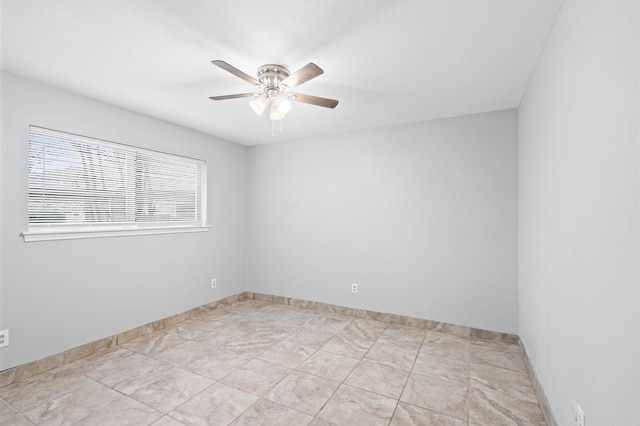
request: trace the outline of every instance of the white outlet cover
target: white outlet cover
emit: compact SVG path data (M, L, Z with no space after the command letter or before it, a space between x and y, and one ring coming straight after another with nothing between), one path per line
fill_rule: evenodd
M217 278L216 280L215 278L211 280L211 288L216 288L217 286Z
M0 347L4 347L9 345L9 330L4 330L0 331Z

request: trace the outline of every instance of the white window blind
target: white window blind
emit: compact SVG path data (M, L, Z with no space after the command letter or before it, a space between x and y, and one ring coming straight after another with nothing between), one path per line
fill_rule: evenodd
M29 230L23 234L26 241L44 239L75 238L89 236L127 235L133 233L158 233L153 231L183 232L187 229L206 227L206 165L203 161L31 126L29 132L29 157L28 200Z

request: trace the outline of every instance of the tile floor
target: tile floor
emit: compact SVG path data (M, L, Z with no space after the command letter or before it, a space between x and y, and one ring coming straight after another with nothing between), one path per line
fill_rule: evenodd
M116 348L90 356L28 380L0 388L0 425L141 425L168 426L191 425L433 425L452 426L545 425L544 420L517 346L456 336L449 334L252 300L247 300L212 311L205 318L193 319L123 344Z

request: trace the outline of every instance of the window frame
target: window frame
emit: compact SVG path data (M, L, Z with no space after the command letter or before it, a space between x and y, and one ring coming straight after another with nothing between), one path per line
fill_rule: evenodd
M82 223L31 223L29 216L30 210L27 205L27 224L28 230L21 233L25 242L61 240L125 236L204 232L209 231L211 227L207 222L207 161L175 154L107 141L95 138L45 128L31 125L28 131L28 148L31 153L31 137L33 132L44 134L48 133L55 136L85 143L93 143L97 146L123 150L133 151L137 154L149 154L167 156L174 159L181 158L200 165L200 203L200 219L189 222L135 222L108 222ZM29 172L27 172L27 200L31 190Z

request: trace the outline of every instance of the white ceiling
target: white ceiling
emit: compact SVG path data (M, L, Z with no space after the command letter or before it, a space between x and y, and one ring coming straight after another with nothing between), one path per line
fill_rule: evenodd
M262 63L278 63L294 71L311 61L322 67L326 73L296 88L298 92L340 100L335 110L298 103L283 123L284 132L275 136L278 141L517 107L563 0L215 0L1 0L1 69L102 101L246 145L270 142L271 122L254 114L248 105L249 98L212 102L208 96L252 92L254 87L210 63L214 59L223 59L251 76Z

